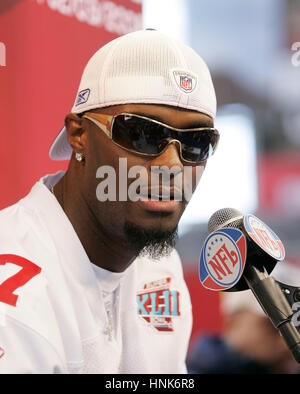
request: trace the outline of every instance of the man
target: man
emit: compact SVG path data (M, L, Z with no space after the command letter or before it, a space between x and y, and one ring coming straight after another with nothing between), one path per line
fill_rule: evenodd
M219 137L213 125L216 109L215 93L208 69L202 59L190 48L156 31L146 30L128 34L105 45L90 59L84 71L72 112L66 116L65 125L51 147L50 156L54 159L70 159L68 171L42 178L22 201L0 213L1 272L0 299L2 321L0 321L1 372L23 373L186 373L185 360L192 323L190 298L183 277L181 263L174 249L177 225L187 203L186 195L196 187L210 154L214 153ZM169 173L169 183L165 182L165 173ZM158 178L153 175L162 170Z

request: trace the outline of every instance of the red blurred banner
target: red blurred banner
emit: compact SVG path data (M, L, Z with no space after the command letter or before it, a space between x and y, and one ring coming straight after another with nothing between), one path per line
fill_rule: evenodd
M285 152L278 154L266 154L260 157L257 170L259 187L259 203L260 209L264 214L285 217L300 217L300 161L299 152L291 153L292 152L284 153Z
M42 176L66 168L67 162L54 162L49 159L48 151L52 141L58 133L63 124L65 115L69 112L73 104L84 66L93 53L110 40L128 32L138 30L142 27L141 12L141 0L112 0L108 1L94 0L0 0L0 85L1 89L0 102L1 135L0 152L0 176L1 182L0 209L13 203L26 194L34 183Z

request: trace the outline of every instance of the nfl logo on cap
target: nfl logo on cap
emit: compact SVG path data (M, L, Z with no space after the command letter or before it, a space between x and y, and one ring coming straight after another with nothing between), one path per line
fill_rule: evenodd
M180 76L180 84L183 89L187 91L191 91L192 89L192 78L190 78L186 76Z
M197 77L190 72L186 72L181 70L174 70L173 73L177 86L179 87L181 92L188 93L190 93L194 91L196 87L197 83Z

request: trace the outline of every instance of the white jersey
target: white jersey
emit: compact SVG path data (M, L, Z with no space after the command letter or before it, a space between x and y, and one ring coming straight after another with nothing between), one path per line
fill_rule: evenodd
M49 189L63 174L43 177L32 189L30 193L16 204L0 212L0 373L146 373L186 373L185 361L192 324L191 302L183 276L182 267L178 254L174 250L170 256L154 262L146 258L138 258L122 273L113 273L100 268L91 263L70 222L55 197Z

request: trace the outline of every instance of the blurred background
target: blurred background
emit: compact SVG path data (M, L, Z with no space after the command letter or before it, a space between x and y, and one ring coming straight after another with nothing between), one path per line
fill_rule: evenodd
M12 204L28 192L34 183L43 175L66 168L67 162L52 162L48 157L49 146L63 124L65 114L69 112L74 100L82 71L87 60L98 48L119 35L142 28L154 28L179 38L198 52L210 67L216 91L218 103L216 126L221 134L220 144L214 156L210 159L202 179L180 223L177 248L184 265L184 272L191 295L194 313L194 324L191 343L191 349L196 339L208 333L219 335L224 331L224 318L220 304L220 294L202 289L198 275L198 260L201 247L207 235L207 221L218 208L234 207L245 213L253 213L268 224L279 236L286 247L287 259L293 266L300 267L300 247L299 243L300 223L300 2L296 0L229 0L222 2L215 0L68 0L0 0L0 117L1 121L0 168L1 189L0 209Z

